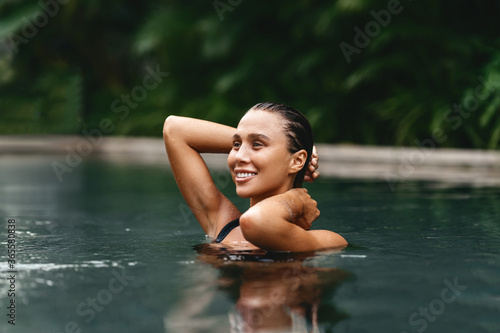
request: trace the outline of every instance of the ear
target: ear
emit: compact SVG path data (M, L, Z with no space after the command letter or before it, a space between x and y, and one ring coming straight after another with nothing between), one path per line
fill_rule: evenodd
M307 160L307 154L306 150L303 149L293 154L292 158L290 162L290 166L289 173L291 174L298 173L303 167Z

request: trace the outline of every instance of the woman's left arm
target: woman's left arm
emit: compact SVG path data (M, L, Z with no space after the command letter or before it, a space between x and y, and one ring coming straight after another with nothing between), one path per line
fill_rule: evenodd
M265 199L248 209L240 218L240 225L244 236L248 241L262 249L270 251L280 251L303 252L329 248L342 247L348 245L343 237L336 233L326 230L315 230L309 231L312 223L318 218L320 213L317 208L317 204L309 195L306 189L292 189L282 194Z

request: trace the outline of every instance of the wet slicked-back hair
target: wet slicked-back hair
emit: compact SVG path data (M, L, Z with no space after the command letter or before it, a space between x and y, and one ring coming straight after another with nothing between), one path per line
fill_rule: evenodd
M306 162L301 170L296 175L293 186L294 188L298 188L302 187L304 176L307 170L312 153L313 145L313 135L311 125L305 116L294 108L283 104L267 103L258 103L248 111L257 110L266 111L280 115L283 121L283 129L288 140L288 149L291 154L295 153L303 149L307 152L307 157Z

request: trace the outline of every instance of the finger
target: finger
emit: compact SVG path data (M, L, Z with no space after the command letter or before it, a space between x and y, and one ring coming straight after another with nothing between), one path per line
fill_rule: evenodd
M309 167L311 167L311 166L315 168L315 169L318 168L318 160L311 160L309 164Z
M304 182L313 183L315 179L316 179L320 176L320 172L316 170L311 170L310 168L308 175L307 173L304 177Z

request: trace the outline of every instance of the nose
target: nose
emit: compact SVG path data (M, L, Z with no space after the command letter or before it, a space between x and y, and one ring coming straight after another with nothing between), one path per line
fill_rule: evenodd
M241 145L237 151L235 157L235 162L240 163L248 163L250 160L249 152L247 147L245 146L247 145Z

